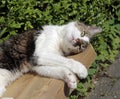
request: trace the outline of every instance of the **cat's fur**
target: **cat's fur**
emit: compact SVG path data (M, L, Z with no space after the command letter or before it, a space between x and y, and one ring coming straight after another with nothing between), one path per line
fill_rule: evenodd
M78 22L71 22L69 23L61 26L53 25L49 25L43 26L43 30L39 31L31 31L23 33L11 38L7 41L1 44L0 45L0 97L5 92L6 88L5 88L8 84L16 79L20 76L29 71L34 71L39 74L43 76L55 78L60 79L65 81L69 87L74 89L77 86L76 75L80 78L84 78L88 75L86 67L83 64L72 59L69 59L64 56L66 56L75 53L73 54L78 53L82 51L86 48L90 41L90 38L94 35L99 32L101 32L101 28L93 26L88 26L82 23ZM86 34L83 33L85 32Z

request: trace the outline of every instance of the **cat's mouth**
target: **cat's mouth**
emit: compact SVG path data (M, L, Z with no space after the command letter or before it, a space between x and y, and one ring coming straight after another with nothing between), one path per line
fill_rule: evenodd
M83 52L88 46L89 44L89 42L82 40L78 39L75 41L77 42L72 45L75 47L79 46L77 47L79 47L79 52Z

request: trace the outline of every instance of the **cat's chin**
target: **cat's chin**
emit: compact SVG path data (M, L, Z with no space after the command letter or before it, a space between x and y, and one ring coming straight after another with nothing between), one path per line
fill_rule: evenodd
M68 54L70 55L75 55L82 52L83 51L78 51L80 52L72 52Z
M82 48L77 52L70 52L69 55L74 55L84 52L88 46L86 48Z

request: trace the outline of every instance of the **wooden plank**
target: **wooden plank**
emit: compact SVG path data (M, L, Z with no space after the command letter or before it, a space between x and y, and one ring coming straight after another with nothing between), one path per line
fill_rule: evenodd
M27 74L26 74L21 77L10 85L8 87L6 93L2 96L5 97L11 97L15 99L67 99L67 97L69 94L70 89L65 85L63 81L55 79L43 77L39 76L35 74L29 74L31 73ZM76 55L70 56L67 58L72 58L83 63L88 69L89 67L95 59L96 58L96 54L92 46L90 44L89 47L85 51L81 53Z

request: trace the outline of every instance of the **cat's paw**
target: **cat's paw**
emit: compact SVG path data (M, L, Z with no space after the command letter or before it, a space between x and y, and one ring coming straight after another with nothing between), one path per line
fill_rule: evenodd
M70 73L66 74L64 79L67 84L69 88L73 89L77 88L77 81L76 77L73 73Z
M72 59L70 59L69 62L69 66L68 66L71 71L76 74L77 74L77 76L81 79L83 79L87 77L88 73L87 69L84 65L79 62L76 61ZM70 67L70 65L71 65L71 66Z
M1 87L0 85L0 97L3 95L6 90L6 88L5 87Z
M88 73L88 72L85 66L82 66L80 64L78 69L80 70L77 70L77 74L80 79L85 79L87 77Z

